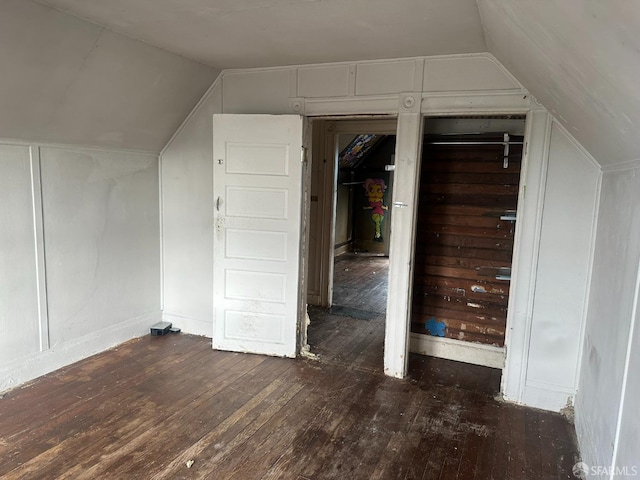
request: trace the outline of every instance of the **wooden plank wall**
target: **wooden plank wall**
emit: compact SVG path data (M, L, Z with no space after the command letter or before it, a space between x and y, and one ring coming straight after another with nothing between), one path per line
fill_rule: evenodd
M503 145L433 145L430 141L471 140L467 138L440 137L425 137L422 162L416 243L411 331L498 346L504 345L509 287L509 281L494 279L500 268L511 268L515 222L499 220L509 210L516 210L522 151L522 146L511 145L508 168L503 167ZM482 137L488 141L502 141L502 137ZM522 141L522 137L512 137L511 141Z

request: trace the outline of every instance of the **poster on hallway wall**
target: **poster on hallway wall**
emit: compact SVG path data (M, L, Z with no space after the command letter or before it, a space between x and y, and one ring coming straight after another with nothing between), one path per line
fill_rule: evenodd
M361 182L362 189L356 193L354 217L354 244L356 249L373 253L388 255L389 249L390 223L390 210L388 204L388 200L390 192L390 176L387 172L371 171L364 170L357 173L357 181Z
M383 243L384 239L382 233L385 216L388 208L385 204L384 194L387 188L386 182L381 178L366 178L363 184L367 199L367 205L363 208L370 211L370 218L374 225L373 242Z

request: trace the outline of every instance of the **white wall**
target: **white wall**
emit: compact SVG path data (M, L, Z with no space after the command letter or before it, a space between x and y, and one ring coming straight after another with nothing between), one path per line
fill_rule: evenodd
M162 155L164 294L164 318L194 333L212 335L212 219L211 114L216 113L304 113L311 116L374 113L392 115L415 112L431 115L446 113L474 114L493 113L524 113L534 108L538 126L531 138L529 176L543 175L543 156L549 160L548 178L526 178L523 210L529 226L523 232L523 258L539 258L539 263L519 267L528 280L520 282L522 291L514 305L513 327L520 332L512 336L511 364L513 374L506 377L511 400L558 411L575 392L577 371L584 320L583 307L587 287L599 166L555 123L545 132L546 113L490 55L482 54L247 70L226 71ZM534 241L529 237L536 232L539 237ZM564 300L561 311L554 309Z
M25 146L0 145L0 226L0 304L0 364L22 355L27 355L40 351L40 327L38 303L38 260L35 253L36 233L34 226L34 208L32 194L30 150ZM4 389L0 382L0 390Z
M638 419L637 403L640 396L640 309L638 309L638 298L640 294L640 286L637 282L636 287L635 315L630 336L629 349L626 364L627 368L623 393L623 401L618 421L619 430L616 445L616 451L613 464L623 467L636 467L636 471L640 473L640 423Z
M216 70L141 42L114 33L99 26L28 0L2 0L0 8L0 138L32 141L133 149L159 152L218 74Z
M585 318L591 259L600 177L600 166L574 141L554 119L550 132L548 160L534 298L524 383L521 402L557 411L568 404L572 405L576 391Z
M134 337L148 333L148 327L160 319L160 277L158 159L156 155L73 147L0 144L0 220L3 226L0 235L0 377L0 391L7 389Z
M637 405L640 383L640 349L638 337L638 284L640 253L640 165L636 162L627 168L606 169L603 175L589 307L579 388L576 404L576 428L584 461L591 465L637 466L640 471L640 438L638 426Z
M161 156L162 225L163 251L163 318L179 326L189 333L213 336L213 217L214 213L212 148L213 142L212 115L222 111L221 86L217 80L202 101L183 125Z

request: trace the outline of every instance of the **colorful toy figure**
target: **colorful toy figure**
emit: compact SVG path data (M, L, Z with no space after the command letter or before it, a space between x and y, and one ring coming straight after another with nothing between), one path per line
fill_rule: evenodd
M364 187L366 191L366 195L368 200L368 206L363 208L366 209L371 210L371 218L375 226L375 231L373 241L379 242L383 242L382 231L382 227L385 215L385 211L389 209L384 203L384 193L387 187L383 179L375 179L367 178L364 183Z

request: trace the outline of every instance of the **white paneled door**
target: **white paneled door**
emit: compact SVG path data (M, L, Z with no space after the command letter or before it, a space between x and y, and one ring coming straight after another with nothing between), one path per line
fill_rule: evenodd
M295 115L242 115L216 114L213 119L214 205L214 319L213 348L218 349L291 357L295 356L298 320L302 174L301 150L302 146L302 117Z

